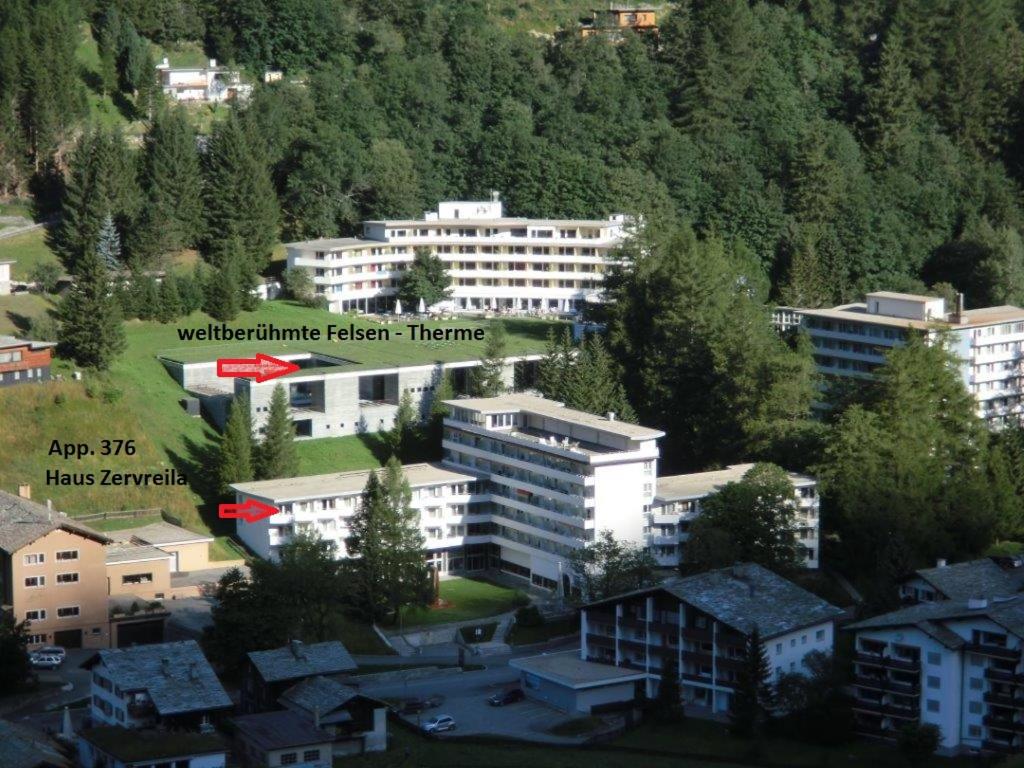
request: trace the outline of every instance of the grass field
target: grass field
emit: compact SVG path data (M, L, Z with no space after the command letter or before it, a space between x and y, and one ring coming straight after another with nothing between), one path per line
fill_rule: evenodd
M496 585L482 580L465 578L453 578L440 581L440 597L447 605L441 608L412 609L403 613L403 626L407 628L415 626L430 625L492 617L512 610L527 603L527 596L519 590Z
M12 278L16 280L28 280L34 267L40 263L46 262L60 265L58 258L48 246L46 242L46 228L40 228L29 232L0 240L0 260L12 260L16 262L12 267Z
M0 335L12 335L23 336L31 320L41 316L55 307L51 298L40 294L20 293L0 297Z
M525 627L514 624L507 637L507 642L512 645L526 645L543 642L556 638L574 635L580 631L579 619L574 617L547 622L539 627Z
M95 530L102 531L123 530L140 527L151 524L160 522L164 519L158 515L150 517L124 518L120 519L114 518L87 521L87 525Z

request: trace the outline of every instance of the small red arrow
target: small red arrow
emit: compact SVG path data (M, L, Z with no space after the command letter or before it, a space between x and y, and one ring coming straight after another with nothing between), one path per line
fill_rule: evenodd
M255 359L217 359L217 376L222 377L254 377L258 384L286 374L301 370L299 365L257 352Z
M269 517L279 512L278 508L249 498L242 504L219 504L219 517L227 519L234 518L242 519L249 524Z

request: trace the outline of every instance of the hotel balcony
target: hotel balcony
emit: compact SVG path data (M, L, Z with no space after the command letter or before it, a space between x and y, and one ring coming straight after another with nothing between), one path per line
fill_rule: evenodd
M614 612L599 611L592 609L585 609L588 623L590 622L614 626L616 622L616 617Z
M637 618L629 615L624 614L618 619L621 626L632 628L644 629L648 628L648 623L646 620Z
M1019 751L1019 746L1012 741L1006 742L998 740L983 740L982 745L982 749L986 751L1002 753L1003 754L1014 754Z
M875 690L889 691L906 695L919 695L920 689L920 683L907 683L891 680L887 678L880 678L855 675L853 679L854 685Z
M688 682L701 683L709 686L713 684L710 674L703 675L685 672L681 674L681 679ZM735 685L734 681L718 678L714 684L720 687L724 687L731 690Z
M858 734L876 738L892 739L897 736L897 731L891 727L887 727L880 724L871 723L855 722L854 727L854 731Z
M1015 685L1024 685L1024 674L1014 672L1010 672L990 667L984 669L984 677L990 680Z
M711 653L689 651L683 650L683 661L710 666L713 662L717 669L729 669L737 671L741 670L744 665L743 659L718 656L712 657Z
M976 654L988 656L1005 660L1020 660L1022 651L1018 648L1009 648L1002 646L971 642L964 645L965 651Z
M692 627L682 627L682 636L686 639L701 642L712 642L713 638L713 634L711 630Z
M604 635L589 633L587 633L586 638L588 645L593 645L599 647L611 648L614 649L615 645L615 638Z
M857 663L904 671L916 672L920 670L920 659L906 659L861 652L854 653L854 659Z
M984 693L983 700L987 703L992 704L997 706L1008 707L1019 709L1024 709L1024 698L1005 694L1001 694L990 691Z
M992 715L985 715L982 721L984 725L990 728L1017 733L1024 733L1024 722L1017 721L1010 718L1005 718Z
M144 719L156 716L156 709L152 701L145 702L131 702L127 704L127 709L128 715L134 719Z

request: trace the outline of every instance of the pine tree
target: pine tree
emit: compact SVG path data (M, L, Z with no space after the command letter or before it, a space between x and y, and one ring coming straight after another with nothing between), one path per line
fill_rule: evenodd
M402 458L404 450L408 445L417 419L417 415L412 402L411 394L408 389L404 389L400 397L399 404L392 429L387 433L386 440L393 455Z
M759 734L764 721L770 714L774 704L774 699L770 681L770 667L766 651L760 637L759 629L755 626L749 635L742 669L737 674L737 679L732 698L732 706L730 712L730 726L733 733L743 737L750 737Z
M475 396L482 397L492 397L504 393L506 389L504 378L505 359L507 355L507 334L504 325L500 320L491 324L482 359L480 365L473 369L471 376L472 391Z
M154 276L146 274L141 274L133 278L133 289L135 293L134 303L138 318L144 320L153 320L158 318L160 310L159 288Z
M241 251L241 239L236 237L222 244L225 249L217 255L212 272L204 279L204 311L216 319L225 321L234 319L239 313L242 303L239 274L239 264L243 257Z
M920 117L915 98L913 76L903 52L901 35L895 30L886 36L876 70L874 80L865 90L864 106L861 120L866 140L883 160L892 160L897 152L905 146Z
M123 350L126 343L120 307L110 288L109 273L98 253L93 249L79 260L77 277L70 290L61 303L59 313L61 323L59 337L64 354L74 359L78 365L103 370L109 368L110 364Z
M264 438L258 449L258 473L260 479L272 479L298 475L298 456L295 445L295 428L290 416L287 391L283 384L278 384L273 390Z
M4 611L0 616L0 689L9 692L18 690L22 684L28 680L32 672L32 668L27 648L29 622L16 623L12 612Z
M253 458L254 448L252 420L248 398L244 393L233 400L219 447L217 473L221 494L228 494L232 483L245 482L254 479Z
M660 672L660 680L655 701L655 716L658 721L665 724L674 724L682 720L684 715L678 667L675 655L669 655L664 658Z
M184 310L182 300L178 290L178 280L175 276L167 274L161 282L159 291L157 319L163 323L169 323L181 317Z
M451 409L444 401L455 400L455 392L450 373L442 369L439 376L433 393L428 416L430 436L429 444L440 448L443 435L443 419L450 415Z
M537 386L543 396L550 399L564 402L565 398L564 389L573 360L573 347L571 334L569 329L565 328L560 336L556 336L553 328L548 331L545 354L539 365Z
M121 256L121 241L112 217L109 213L104 217L97 238L96 251L108 270L116 273L122 269Z

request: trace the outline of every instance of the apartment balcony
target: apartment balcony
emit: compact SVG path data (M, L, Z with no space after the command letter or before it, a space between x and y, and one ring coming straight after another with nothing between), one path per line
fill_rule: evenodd
M604 635L591 633L587 633L586 637L588 645L592 645L600 647L615 649L615 638Z
M920 659L906 659L862 652L855 652L854 659L857 663L902 671L907 671L916 672L920 670Z
M625 627L641 629L648 629L648 623L646 620L624 614L619 619L620 625Z
M920 689L920 683L907 683L891 680L886 678L855 675L853 679L853 684L860 687L876 690L888 691L908 695L919 695Z
M1005 754L1015 754L1021 748L1012 741L1005 742L998 740L986 740L982 741L982 748L984 751L995 752Z
M710 675L703 675L685 672L681 674L681 679L688 682L698 683L710 686L712 683L712 679ZM725 678L718 678L714 681L714 685L727 688L731 690L735 685L734 681L723 679Z
M965 643L964 649L968 652L1000 659L1018 661L1021 657L1021 650L1018 648L1009 648L1002 646L980 643L972 643Z
M643 640L620 638L619 641L620 645L624 648L642 652L646 652L648 645L647 641Z
M610 612L594 610L595 609L586 609L586 615L588 623L590 622L614 626L616 622L616 617L614 613Z
M150 700L145 702L131 702L127 704L127 711L129 716L134 719L143 719L156 716L156 709L154 705Z
M1014 685L1024 685L1024 674L1009 672L989 667L984 670L984 678L994 681Z
M744 660L737 658L733 658L718 656L713 657L711 653L689 651L683 650L683 661L710 666L714 664L717 669L727 669L738 671L742 669L744 665Z
M855 733L866 736L875 738L894 739L897 735L897 731L891 727L884 726L880 724L866 723L854 723L854 729Z
M712 642L713 638L713 634L711 630L692 627L682 627L682 635L685 639L703 642Z
M920 712L919 708L913 707L903 707L890 704L863 699L855 699L851 707L855 711L902 720L915 720L919 719Z
M1024 709L1024 698L1005 694L1001 694L990 691L984 693L983 700L987 703L999 706L1020 709Z
M990 728L1017 733L1024 733L1024 722L1017 721L1010 718L1006 718L993 715L985 715L982 721L984 725Z
M674 637L678 636L679 627L677 624L653 621L649 623L648 627L650 631L658 633L662 635L666 635Z

